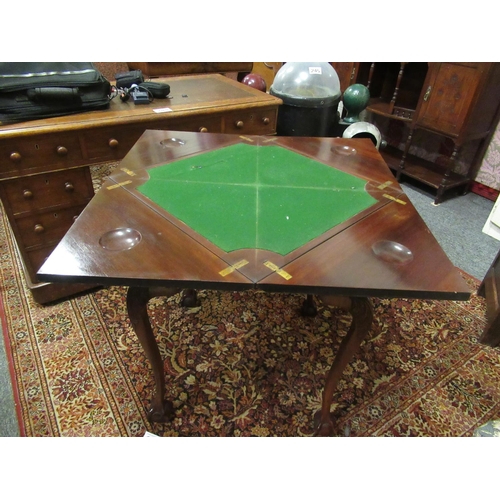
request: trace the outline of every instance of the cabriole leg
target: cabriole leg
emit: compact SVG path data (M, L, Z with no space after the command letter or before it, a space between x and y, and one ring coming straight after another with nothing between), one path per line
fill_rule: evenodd
M172 418L173 412L173 406L171 402L165 400L165 376L163 363L150 322L147 309L147 304L151 298L161 296L172 296L180 291L176 289L137 287L130 287L127 294L127 307L130 320L133 328L140 342L151 365L155 382L155 392L151 401L151 407L148 413L148 417L150 421L159 422L167 422Z
M322 400L322 407L319 413L319 422L316 426L314 436L332 436L334 431L333 425L330 415L330 408L334 393L345 368L359 349L360 345L369 333L372 324L373 316L373 308L369 298L325 297L319 297L325 304L332 305L346 310L352 315L352 320L349 331L342 341L338 352L327 375Z

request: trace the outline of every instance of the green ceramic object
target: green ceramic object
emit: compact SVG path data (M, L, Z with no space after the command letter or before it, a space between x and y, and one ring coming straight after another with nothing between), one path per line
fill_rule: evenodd
M361 121L359 115L367 107L370 97L369 89L365 85L359 84L353 84L346 89L343 95L343 104L347 111L347 115L344 119L345 122L352 123Z

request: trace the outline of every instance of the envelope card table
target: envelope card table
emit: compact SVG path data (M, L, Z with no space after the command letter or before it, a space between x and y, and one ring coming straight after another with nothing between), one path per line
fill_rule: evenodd
M172 415L172 404L165 400L165 377L162 361L147 311L147 303L152 297L183 292L185 305L196 303L196 291L202 289L235 291L253 289L304 295L303 314L314 314L316 300L347 309L352 314L352 322L326 378L321 412L315 417L315 434L330 435L333 431L329 407L342 372L370 330L373 317L371 297L394 297L442 300L466 300L471 296L467 286L402 190L370 139L356 139L260 136L147 130L84 210L39 271L39 278L56 282L93 283L128 286L127 306L131 322L152 366L156 387L149 414L152 421L167 421Z

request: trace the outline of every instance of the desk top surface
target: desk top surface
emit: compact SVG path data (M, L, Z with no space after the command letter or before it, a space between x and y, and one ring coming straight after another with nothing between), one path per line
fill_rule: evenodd
M209 112L219 108L226 110L266 106L279 106L282 101L278 98L218 74L194 75L157 79L170 85L171 90L167 99L156 99L148 104L135 104L130 100L124 103L117 96L112 100L108 109L90 111L51 118L34 120L16 123L0 125L0 139L6 139L13 136L46 133L51 132L93 128L102 126L130 124L147 121L151 122L163 120L170 116L174 117L188 116L194 113Z
M366 139L350 139L244 136L149 130L145 133L105 183L40 270L39 277L47 281L93 282L108 285L176 286L188 288L247 289L356 296L407 297L465 300L471 295L464 282L420 217L371 142Z

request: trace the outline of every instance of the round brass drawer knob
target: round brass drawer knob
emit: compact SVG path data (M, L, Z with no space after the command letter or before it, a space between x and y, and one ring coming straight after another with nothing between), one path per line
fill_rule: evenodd
M11 153L10 156L11 161L15 162L19 162L20 161L22 157L20 153L16 151L15 151Z
M199 129L199 133L200 132L204 133L209 131L208 130L206 127L200 127Z
M110 148L114 149L118 148L119 144L119 141L113 138L109 140L108 144Z
M56 149L58 155L62 156L66 156L68 153L68 151L66 147L62 146L58 146Z
M36 224L34 227L34 232L39 234L44 232L45 228L40 224Z
M33 194L31 190L25 189L23 192L23 196L25 199L29 199L33 198Z
M240 129L244 127L244 122L240 120L235 123L236 127Z
M66 182L64 186L65 191L70 192L74 191L74 187L72 183L70 182Z
M262 122L266 125L268 125L270 123L270 119L268 117L264 117L262 120Z

